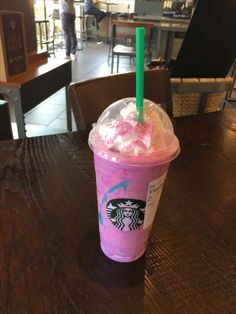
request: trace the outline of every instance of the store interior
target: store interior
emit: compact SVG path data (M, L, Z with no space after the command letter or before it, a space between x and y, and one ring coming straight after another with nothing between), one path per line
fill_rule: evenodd
M152 35L152 60L156 60L161 57L168 62L175 61L178 56L184 55L180 61L180 69L186 67L191 68L188 62L188 52L183 52L183 41L195 39L188 46L194 47L194 41L196 42L201 34L201 30L196 34L195 30L189 35L189 24L193 24L192 18L196 7L196 1L114 1L108 5L103 3L98 4L99 9L104 10L106 17L101 23L99 30L94 29L84 24L84 1L74 1L76 16L75 28L78 43L76 60L72 62L72 82L84 80L111 74L111 67L109 57L112 23L113 19L149 21L155 24ZM19 10L24 11L25 27L28 53L46 51L48 58L64 59L65 54L64 38L61 25L59 0L14 1L6 1L0 0L0 9ZM25 125L28 137L62 132L66 132L66 119L65 96L64 90L61 89L30 110L25 113ZM232 53L228 53L222 65L223 72L230 76L235 77L235 63L231 62L234 54L235 44L228 46L232 46ZM135 60L124 57L120 60L119 72L135 71ZM235 106L236 97L234 84L231 91L226 96L225 108ZM172 29L168 34L172 34L173 38L171 48L164 47L164 32L161 27ZM17 126L12 113L12 126L14 138L18 138ZM208 71L208 61L202 64L203 56L197 69L203 67ZM73 130L75 130L75 125L73 120ZM197 70L193 67L193 73ZM182 77L182 72L178 75Z

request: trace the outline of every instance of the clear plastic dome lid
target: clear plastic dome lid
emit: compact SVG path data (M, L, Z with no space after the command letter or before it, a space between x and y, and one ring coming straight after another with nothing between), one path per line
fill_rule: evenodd
M106 108L89 134L89 146L97 155L110 160L118 162L125 162L137 164L146 164L155 163L159 164L171 161L179 154L179 141L175 135L171 121L166 112L162 109L160 105L148 100L144 99L144 109L143 122L141 123L136 120L137 115L135 98L125 98L111 104L108 108Z

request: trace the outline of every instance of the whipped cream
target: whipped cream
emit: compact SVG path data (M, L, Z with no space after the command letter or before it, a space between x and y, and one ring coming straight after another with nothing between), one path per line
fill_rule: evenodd
M173 140L177 141L174 150L176 151L179 145L177 139L174 134L172 124L168 116L161 106L154 103L149 100L144 100L144 118L142 124L136 120L136 109L135 98L126 98L114 103L105 110L99 119L89 136L89 144L93 151L106 158L113 160L120 160L124 157L131 158L157 159L157 155L166 150L168 147L173 146Z
M137 156L141 154L148 154L152 153L158 149L158 147L163 146L163 139L160 135L160 131L163 132L163 127L162 122L159 116L156 112L155 108L156 104L153 104L153 106L149 106L145 105L147 101L144 102L144 119L143 123L139 123L135 118L136 114L136 107L135 103L131 101L127 105L127 106L120 111L120 117L116 120L112 120L108 121L100 126L98 131L98 135L102 142L101 144L106 146L109 149L121 153L125 155L130 155Z

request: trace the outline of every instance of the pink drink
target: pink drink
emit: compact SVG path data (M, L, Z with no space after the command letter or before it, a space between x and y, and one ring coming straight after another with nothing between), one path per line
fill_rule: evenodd
M90 132L89 143L94 153L96 177L98 206L98 215L101 247L105 255L113 260L121 262L130 262L136 260L144 254L164 182L168 169L170 161L176 157L179 152L179 144L177 139L174 135L171 123L165 112L158 106L149 101L145 101L146 106L151 105L151 110L146 109L146 125L142 126L133 118L132 107L136 99L123 99L107 108L98 121L97 126ZM162 138L157 146L150 137L155 135ZM148 126L151 117L154 121L154 127ZM160 123L159 114L164 119L164 123ZM159 123L159 132L155 124ZM154 107L155 114L150 114Z

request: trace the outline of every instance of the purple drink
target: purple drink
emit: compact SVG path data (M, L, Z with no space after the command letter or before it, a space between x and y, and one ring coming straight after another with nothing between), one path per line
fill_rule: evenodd
M168 169L170 161L179 154L179 143L173 132L173 128L169 118L161 107L145 99L144 112L144 121L142 125L135 120L135 99L127 98L114 103L105 110L94 129L89 134L89 144L94 153L96 177L98 206L99 229L100 233L101 247L105 255L116 261L123 262L130 262L136 260L144 254L164 182Z

